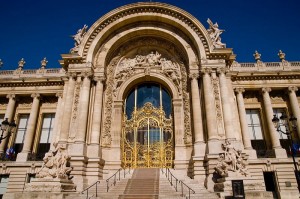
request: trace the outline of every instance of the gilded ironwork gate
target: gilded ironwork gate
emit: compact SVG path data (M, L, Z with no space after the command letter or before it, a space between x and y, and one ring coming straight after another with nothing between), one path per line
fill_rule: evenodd
M165 113L162 108L157 108L153 106L151 102L146 102L143 107L138 110L133 110L132 116L130 120L127 119L126 115L124 116L122 132L122 166L126 168L157 167L165 167L170 168L173 164L173 129L172 118L166 118Z

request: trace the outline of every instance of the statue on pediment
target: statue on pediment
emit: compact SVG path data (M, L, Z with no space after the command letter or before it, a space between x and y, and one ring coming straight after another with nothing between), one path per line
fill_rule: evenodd
M76 34L71 36L74 40L75 41L74 46L70 51L71 51L71 53L79 52L78 51L78 47L81 43L83 38L87 31L88 26L86 24L82 27L84 28L79 29Z
M221 39L220 35L226 30L219 29L219 27L217 23L213 24L213 23L208 17L207 21L210 26L208 30L207 30L209 34L211 39L212 39L214 47L217 48L225 48L226 46L227 45L221 42Z

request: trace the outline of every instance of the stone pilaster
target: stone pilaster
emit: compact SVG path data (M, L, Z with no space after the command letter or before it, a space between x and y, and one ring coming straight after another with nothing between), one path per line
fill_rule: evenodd
M296 94L296 92L298 89L298 88L294 86L290 86L289 88L288 86L288 91L289 95L290 103L292 110L293 115L297 118L297 130L298 136L300 139L300 110Z
M219 76L220 90L222 106L223 114L224 125L225 129L226 139L231 140L236 140L235 129L234 131L233 124L235 124L231 121L235 121L233 119L232 108L230 104L226 78L225 74L226 70L225 68L219 68L218 70Z
M201 107L200 103L199 90L198 80L199 75L195 73L191 74L190 73L191 82L192 102L193 119L194 133L195 137L194 150L194 156L204 156L205 152L205 150L203 130L202 118ZM200 147L203 146L204 146L204 147Z
M58 142L58 130L61 125L61 120L63 111L61 111L62 109L63 94L62 92L58 92L57 94L56 92L56 97L58 98L55 117L53 128L53 133L51 143L50 149L52 150L56 149L55 148L53 144Z
M243 92L245 92L244 88L236 88L235 90L238 107L240 124L241 126L242 136L244 147L245 150L248 151L249 157L251 159L256 159L257 157L256 153L253 149L251 143L251 141L248 130L248 125L246 117L246 113L243 96Z
M64 100L64 111L62 119L62 124L65 124L61 126L61 132L59 142L64 143L66 143L67 142L69 133L70 125L72 111L73 99L74 95L75 83L76 83L74 78L76 77L76 73L69 73L68 76L69 77L68 84L67 94Z
M219 140L218 131L216 127L217 125L216 110L214 96L212 84L210 74L212 69L208 68L203 68L201 72L202 72L203 76L202 78L203 82L203 89L204 95L205 109L207 126L208 138L208 143L209 153L212 154L218 154L221 149L220 141Z
M79 118L80 123L78 126L77 132L76 135L76 143L85 143L87 125L88 117L89 104L90 94L91 79L90 79L92 74L90 73L84 73L86 72L82 73L83 79L83 81L80 94L80 100L79 104L80 106L79 108L80 112L78 120Z
M18 154L16 162L23 162L27 160L28 154L32 151L33 137L34 139L36 124L39 110L40 98L40 94L36 93L33 93L31 96L33 99L32 107L30 112L29 121L28 119L27 129L25 133L24 145L23 146L22 152Z
M16 98L15 94L8 94L7 97L9 100L5 114L4 119L8 118L8 121L11 122L12 122L14 111L15 110ZM9 139L7 138L3 140L2 141L2 142L0 146L0 154L4 152L7 142Z
M269 94L270 91L271 93L271 88L269 88L265 87L267 88L262 88L262 92L264 108L266 116L266 120L269 131L270 139L272 144L272 148L274 149L276 156L277 157L283 157L281 158L287 157L285 150L283 149L282 148L280 144L278 132L276 130L272 121L273 115L273 111L271 101Z

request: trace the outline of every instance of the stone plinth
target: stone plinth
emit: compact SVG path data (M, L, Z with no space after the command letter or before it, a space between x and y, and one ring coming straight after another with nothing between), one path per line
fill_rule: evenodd
M25 192L50 192L54 193L69 192L75 192L76 190L76 185L71 181L73 180L64 179L60 179L56 178L52 179L42 178L37 178L35 179L34 179L29 183L25 185L24 193Z
M233 195L232 188L232 180L243 180L244 190L246 196L249 196L245 198L273 198L273 196L271 192L269 192L265 191L265 188L263 180L259 178L255 177L248 177L242 176L235 172L228 172L228 177L224 177L217 179L217 181L214 186L214 191L217 192L221 192L218 194L222 197L228 196L232 196Z

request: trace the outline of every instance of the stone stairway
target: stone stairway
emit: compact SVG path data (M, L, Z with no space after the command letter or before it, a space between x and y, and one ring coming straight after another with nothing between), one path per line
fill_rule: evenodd
M184 188L183 191L183 197L181 191L181 186L178 182L177 187L177 193L174 187L170 185L170 183L166 177L164 173L162 173L160 169L156 168L142 168L136 169L130 175L126 175L127 177L117 182L115 186L111 186L108 193L106 190L106 180L101 180L97 190L98 192L98 197L95 197L95 186L89 190L89 198L98 199L177 199L188 198L188 189ZM216 193L211 193L207 191L203 185L196 180L191 179L187 177L182 177L178 179L180 179L197 193L194 194L190 193L190 198L197 199L205 198L206 199L215 199L219 198ZM172 174L173 172L177 178L175 170L171 170ZM87 198L83 196L79 198ZM172 182L175 184L175 181Z

